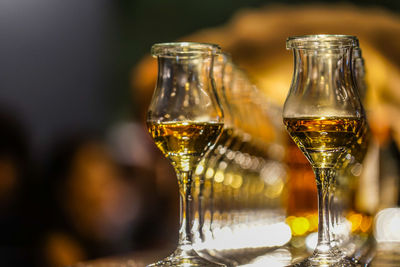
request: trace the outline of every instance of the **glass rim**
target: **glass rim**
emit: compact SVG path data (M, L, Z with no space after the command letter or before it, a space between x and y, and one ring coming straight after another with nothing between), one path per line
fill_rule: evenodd
M359 47L359 42L357 37L352 35L332 34L317 34L313 35L292 36L288 37L286 41L286 49L324 49L328 50L354 47Z
M175 56L189 57L198 55L209 56L216 55L220 53L221 49L219 45L211 43L189 42L167 42L165 43L158 43L154 44L151 48L151 53L153 57L177 57Z

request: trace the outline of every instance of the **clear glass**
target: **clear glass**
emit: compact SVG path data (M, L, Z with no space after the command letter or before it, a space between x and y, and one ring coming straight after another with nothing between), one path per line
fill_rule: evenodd
M230 111L233 125L226 128L231 128L229 142L224 149L220 150L221 156L216 164L209 165L206 172L206 181L209 173L213 175L213 183L215 204L212 229L214 239L211 246L210 254L215 255L228 265L235 265L247 264L255 257L264 253L273 247L283 245L288 232L279 226L280 219L284 219L274 207L279 206L279 184L283 181L278 173L274 173L273 169L277 170L280 166L267 160L266 151L272 151L266 148L266 142L271 140L274 133L263 110L267 106L263 97L257 89L250 81L244 72L232 64L226 64L224 73L224 90L228 107L223 109ZM269 172L267 176L272 179L265 179L261 172ZM261 236L268 236L268 238L258 238ZM275 233L279 238L273 237ZM266 209L265 214L262 209Z
M343 35L307 35L287 38L287 48L293 50L295 67L292 83L284 106L283 115L284 122L289 134L302 151L311 164L315 174L318 192L318 215L319 219L318 232L318 244L313 254L305 260L295 266L354 266L353 262L347 259L344 254L337 246L331 230L332 224L331 201L335 193L335 181L337 172L344 168L348 161L347 154L352 155L359 147L359 137L366 124L365 115L358 93L355 86L352 68L352 55L353 47L358 47L358 41L356 37Z
M214 78L216 87L216 91L220 101L221 106L224 111L224 130L215 147L212 153L203 159L196 170L196 174L199 178L199 229L200 243L196 244L199 254L211 260L231 266L235 266L239 264L232 259L225 257L214 248L213 226L214 213L217 218L220 211L215 198L221 197L214 194L214 186L213 175L218 165L223 158L233 140L232 136L233 130L233 116L229 102L227 98L226 92L230 86L232 75L232 64L230 56L222 52L216 57L213 68Z
M173 165L177 175L180 195L180 224L178 245L175 251L168 257L149 266L225 266L199 256L193 246L195 236L193 232L196 221L195 216L196 208L192 191L195 187L195 181L193 173L202 158L212 149L223 129L223 113L215 89L213 77L213 65L215 57L219 52L218 45L182 42L183 43L169 43L155 44L152 48L152 55L158 59L158 75L157 84L147 113L147 124L150 134L158 147Z
M371 215L359 210L355 203L358 186L360 182L360 176L362 173L364 160L371 141L371 132L367 121L365 119L365 124L360 133L358 139L359 145L356 152L347 154L348 161L342 170L337 175L336 195L334 199L333 210L334 208L333 219L333 225L335 241L347 255L352 257L354 261L358 261L359 256L368 244L365 234L368 234L370 229L366 229L355 231L350 227L351 219L356 214L364 219L370 217ZM352 53L352 65L353 75L355 82L355 86L362 102L364 101L367 89L365 79L364 61L362 57L361 49L355 46ZM356 232L361 231L362 235ZM345 218L347 214L348 219Z
M353 51L353 58L352 62L353 66L353 71L354 71L353 75L355 79L356 84L361 100L364 101L366 94L367 87L365 79L365 68L364 59L362 56L362 52L360 48L356 46Z

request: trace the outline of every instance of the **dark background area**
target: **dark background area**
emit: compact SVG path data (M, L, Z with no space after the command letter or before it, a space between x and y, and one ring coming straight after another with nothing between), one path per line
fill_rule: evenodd
M149 53L152 43L172 41L200 29L217 26L227 22L239 8L255 8L271 4L349 3L362 7L381 7L396 13L400 11L400 1L281 1L241 0L229 1L138 0L134 1L79 0L1 0L0 5L0 165L0 266L58 266L52 257L71 259L85 259L125 253L137 249L146 249L156 244L161 246L174 240L161 240L167 235L169 223L164 228L156 225L163 216L156 208L169 197L162 196L151 201L143 196L154 194L154 178L143 182L139 178L147 175L152 178L157 170L145 167L154 164L154 160L142 166L111 159L105 148L106 138L120 122L141 121L139 114L141 100L136 98L131 86L132 69L144 55ZM133 185L134 193L128 191L124 202L134 201L127 196L137 194L136 201L146 208L146 214L136 213L141 219L125 219L126 225L135 220L134 228L126 231L126 240L109 240L105 237L93 238L81 234L74 223L68 221L70 217L80 218L75 211L68 213L68 199L74 198L75 188L89 188L89 184L70 185L67 181L69 177L79 178L91 162L102 174L110 172L110 177L120 177L106 183L105 188L123 188L127 184ZM61 234L55 235L57 243L47 238L54 231ZM69 251L72 256L66 256L60 251ZM47 246L61 248L53 251ZM85 160L79 161L80 152ZM107 170L99 168L108 164ZM134 130L137 135L143 134L138 130Z

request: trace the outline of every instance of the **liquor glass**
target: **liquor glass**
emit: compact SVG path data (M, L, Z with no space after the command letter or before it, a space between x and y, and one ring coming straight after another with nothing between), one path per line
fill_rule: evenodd
M369 245L369 241L364 234L368 234L372 227L350 227L355 222L351 218L359 217L364 222L371 220L371 215L358 207L357 202L357 191L364 165L364 159L371 143L371 132L367 121L365 119L365 125L358 136L358 141L359 145L353 147L354 153L350 153L348 156L349 159L346 165L337 176L337 185L335 201L333 208L335 209L333 218L334 236L337 243L347 255L352 257L354 261L358 261L366 247ZM365 100L366 90L364 62L360 47L354 47L352 55L352 69L355 82L355 87L360 97L362 104ZM364 233L360 236L357 232ZM349 217L347 220L345 216Z
M367 87L365 79L365 66L364 57L363 59L361 48L358 47L353 50L353 58L352 62L353 68L353 75L355 79L356 84L362 103L365 99L366 95Z
M177 43L163 43L152 45L152 55L158 59L158 77L156 87L147 114L147 124L149 132L157 146L170 161L174 168L177 175L180 195L180 222L178 246L174 252L166 258L149 266L213 266L220 267L224 265L213 262L202 257L196 252L193 246L194 237L193 230L195 222L194 214L196 210L192 192L195 187L195 181L193 173L201 159L212 149L221 133L223 128L223 113L215 89L215 84L213 78L213 66L214 60L220 49L217 45L185 42Z
M338 248L333 240L331 225L330 201L334 191L336 174L346 166L349 154L351 155L360 150L360 135L366 126L365 113L355 86L352 68L352 53L353 47L358 47L358 41L356 37L343 35L309 35L303 36L289 37L287 41L287 49L292 49L294 53L295 65L292 83L284 105L283 116L284 123L291 137L309 161L315 174L318 193L318 243L312 255L294 266L354 266L353 262L345 257L344 253Z
M238 263L224 256L216 250L215 246L213 229L218 228L219 219L221 212L219 202L220 194L215 194L214 181L213 177L218 165L224 157L233 140L234 125L233 124L233 116L230 105L226 92L229 88L231 84L233 68L233 64L229 55L223 52L216 57L213 68L213 74L215 82L216 91L220 101L221 106L224 111L224 127L223 132L212 152L205 157L198 166L195 173L199 180L199 192L198 196L199 200L199 226L198 230L200 239L198 244L195 244L198 253L208 259L231 266L236 266Z

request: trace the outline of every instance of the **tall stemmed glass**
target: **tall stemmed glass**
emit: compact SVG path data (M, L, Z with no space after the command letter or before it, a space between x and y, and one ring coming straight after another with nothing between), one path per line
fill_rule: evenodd
M198 202L203 204L199 212L200 216L200 225L199 230L201 238L201 243L196 247L200 255L217 262L225 264L228 266L235 266L239 264L228 257L225 257L215 249L213 233L213 227L219 223L214 221L214 214L217 218L221 211L216 199L222 197L221 191L215 194L213 176L219 164L224 157L234 139L233 136L234 129L233 120L233 116L227 95L232 79L233 64L229 55L223 52L219 54L214 63L213 71L216 87L217 95L219 96L220 104L224 111L224 130L216 145L214 150L201 162L196 170L196 174L200 176L200 194L203 200Z
M351 266L355 264L346 259L344 255L331 239L332 235L330 227L330 194L334 193L332 187L335 183L335 177L338 170L342 169L346 161L346 155L355 151L354 148L360 145L357 141L362 129L365 125L365 114L358 94L355 88L351 68L352 47L358 46L358 41L354 36L334 35L311 35L307 36L291 37L287 39L287 48L293 50L295 59L295 68L291 87L284 106L283 115L284 123L291 137L299 147L312 165L316 178L318 193L319 222L318 229L318 243L313 255L295 266Z
M360 239L355 233L351 233L351 228L347 226L348 222L345 217L345 213L353 212L357 212L354 202L355 196L355 188L359 181L364 159L370 142L370 133L368 124L361 127L361 131L358 136L357 145L352 147L350 151L346 157L347 161L345 166L337 175L337 192L331 203L333 211L332 220L332 226L334 230L333 236L337 244L341 246L343 251L348 255L352 255L354 253L357 246L363 245ZM355 87L360 97L361 102L364 102L366 87L364 77L364 61L361 54L361 48L357 47L354 47L352 53L352 73L355 83ZM363 216L367 216L365 213Z
M193 238L194 212L196 208L193 202L192 190L194 186L193 172L200 161L215 144L223 128L223 114L215 91L212 73L214 57L219 53L219 46L211 44L191 43L184 42L180 43L167 43L155 44L152 48L152 55L158 58L158 81L148 111L147 120L148 129L157 146L171 162L176 172L178 180L180 197L180 224L178 245L175 251L168 257L150 266L224 266L199 256L193 248Z

